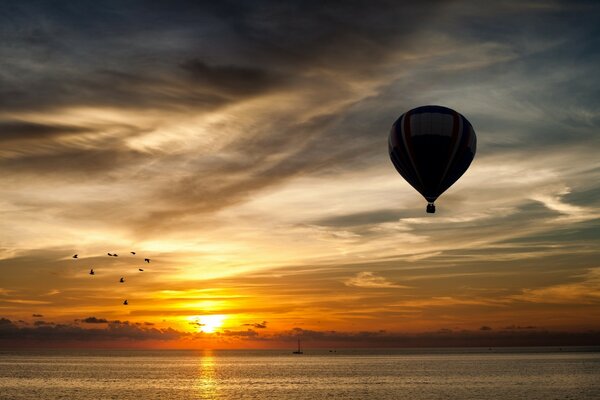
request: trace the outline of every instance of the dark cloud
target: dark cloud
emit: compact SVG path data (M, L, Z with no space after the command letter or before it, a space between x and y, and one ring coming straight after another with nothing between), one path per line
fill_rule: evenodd
M56 125L34 123L26 121L4 121L0 120L0 143L22 140L36 140L80 133L91 132L90 128L56 124Z
M316 60L330 67L353 69L370 65L389 54L383 44L405 39L420 26L416 21L431 17L435 1L422 6L391 7L392 3L355 2L335 5L317 2L285 3L267 1L243 5L226 3L218 5L179 3L168 9L143 3L102 7L87 2L53 7L30 3L10 6L3 15L3 31L13 45L0 47L7 71L1 78L0 104L3 108L30 111L47 107L113 106L121 108L173 110L200 112L229 103L233 98L263 93L292 78L296 81L304 68ZM256 163L276 149L271 146L279 141L281 146L294 145L295 135L286 134L277 139L265 137L253 149L261 149L265 143L272 145L248 162ZM51 126L30 123L18 129L30 131L31 140L42 135L88 128ZM59 158L74 166L73 154L62 152L56 156L37 161L46 166L61 165ZM173 40L186 45L165 46L159 41L153 42L149 35L170 37L175 33ZM101 157L108 157L110 165L121 165L104 147L95 149ZM219 46L204 46L201 37L219 35ZM93 165L98 161L93 151L86 149L79 155ZM32 65L43 62L46 68L32 70ZM123 37L140 37L144 39L123 41ZM27 158L23 163L36 164L36 159ZM282 72L265 69L266 65ZM132 135L124 131L121 138ZM189 74L195 83L189 84Z
M36 318L40 318L45 317L41 314L32 314L32 317Z
M109 341L125 339L142 341L145 340L175 340L187 336L187 333L174 330L170 328L164 329L148 328L139 326L125 322L112 322L108 324L106 328L98 329L86 329L76 325L68 324L59 324L43 323L43 321L36 321L35 327L19 327L6 318L0 318L0 342L4 340L41 342L48 341L68 342L75 341Z
M514 325L510 325L503 328L505 330L521 330L525 329L530 330L539 329L538 327L534 326L524 326Z
M306 98L317 108L329 98L343 99L350 93L347 85L355 79L387 76L381 69L387 59L404 50L411 54L418 50L411 44L425 26L450 32L467 44L490 43L517 48L511 53L520 60L480 67L474 77L472 70L445 70L417 69L409 79L390 81L367 98L358 97L355 103L305 119L288 114L274 116L257 130L248 125L247 134L225 147L220 155L199 158L186 163L187 173L165 187L158 187L153 195L170 206L157 206L139 219L123 219L123 224L134 224L140 232L153 227L177 226L189 214L209 213L244 201L257 192L305 174L325 174L342 169L360 169L385 153L385 133L399 112L410 105L406 97L419 98L422 86L460 89L465 83L494 81L531 76L531 70L548 66L551 61L559 67L572 51L585 52L594 44L585 34L575 50L566 44L529 55L520 41L513 41L514 27L531 26L519 18L528 18L535 9L499 5L505 24L471 22L498 18L491 13L472 19L470 6L451 17L444 10L453 6L442 2L400 6L390 1L336 3L260 1L241 5L227 2L217 4L178 2L169 7L143 2L103 5L87 2L51 7L37 2L4 7L2 30L12 44L0 46L7 70L1 77L0 105L5 109L32 111L50 107L108 106L141 111L160 110L180 115L199 113L275 90L314 93ZM129 149L123 142L139 132L125 129L114 138L89 146L59 147L41 154L28 152L0 162L0 168L11 173L78 174L102 174L159 161L168 164L169 160ZM591 139L592 128L582 131L572 121L548 119L532 121L474 112L473 117L482 126L492 126L501 131L525 133L513 142L512 150L543 140L544 146L555 140ZM66 134L103 132L99 128L8 122L13 132L5 138L33 141ZM355 224L372 218L376 221L387 219L386 210L369 214L330 218L324 225ZM568 24L555 14L541 9L543 16L556 22L569 35ZM560 98L523 89L532 106L539 97ZM544 23L535 24L530 35L542 37ZM577 92L594 100L592 84ZM568 87L580 77L565 77L560 83ZM584 110L594 107L587 101L581 104ZM42 62L46 67L40 70L31 67ZM597 121L591 119L590 127L597 127ZM562 108L560 103L547 110ZM286 155L273 160L273 154ZM403 70L401 61L394 68ZM434 64L445 65L443 59Z
M5 109L25 109L79 105L110 105L124 107L152 107L169 108L178 104L204 106L223 103L221 96L202 98L178 79L178 66L182 65L202 83L222 94L250 94L260 92L278 81L275 76L252 64L286 67L289 75L294 75L307 64L316 63L354 69L370 64L363 61L366 56L373 62L389 53L384 45L404 38L418 26L418 22L430 18L436 6L435 2L417 6L391 7L392 3L359 1L341 4L324 4L320 2L285 2L267 1L243 4L224 2L218 4L179 2L167 8L143 2L100 6L90 1L56 7L37 3L4 5L0 23L7 44L0 47L5 62L0 103ZM41 70L32 66L43 63L47 67ZM248 66L238 66L242 60Z
M107 320L103 318L90 317L80 320L81 322L86 323L92 324L99 323L108 323L108 320Z
M0 166L6 170L10 170L12 174L61 175L69 178L95 175L99 175L100 180L110 178L106 174L141 161L152 159L150 154L124 148L89 149L85 150L58 145L51 154L29 154L14 158L0 159Z
M565 332L541 330L536 330L517 332L511 331L487 332L462 330L442 329L436 332L426 332L410 334L402 334L377 331L355 332L317 331L296 328L290 331L276 335L273 339L292 343L300 337L306 346L314 345L321 347L334 344L341 347L482 347L540 346L595 345L600 338L600 332L596 331L589 332Z
M510 326L503 330L492 332L488 330L483 331L455 330L446 328L433 332L409 333L396 333L383 330L371 331L348 332L328 330L321 331L298 328L269 335L261 335L252 329L238 331L230 330L208 334L218 337L277 343L294 343L299 337L306 346L319 347L337 346L342 347L453 347L492 346L496 347L513 346L539 346L596 345L600 339L600 332L595 331L577 332L552 331L530 327L514 328ZM182 339L192 340L206 338L206 333L189 333L175 330L171 328L165 329L148 328L144 323L133 324L126 322L108 324L106 328L85 329L79 326L67 324L41 324L34 327L19 327L6 318L0 318L0 343L33 343L51 341L66 343L82 341L93 341L97 342L121 340L125 339L134 341L159 340L167 341Z
M241 325L244 326L249 326L253 327L257 329L263 329L267 328L267 321L264 321L260 323L246 323Z
M580 245L587 243L591 244L600 238L600 225L597 219L594 220L583 222L576 225L571 225L559 227L550 231L516 237L502 241L501 243L528 245L532 246L537 245L551 245L559 241L563 246Z
M185 177L175 182L167 188L163 188L155 195L173 206L166 210L154 211L138 224L139 229L147 231L160 228L179 226L183 218L191 214L207 214L243 202L259 191L275 185L281 184L292 178L305 175L336 166L342 161L369 154L372 150L362 147L360 141L354 141L350 148L336 146L337 139L334 135L326 139L322 136L329 127L333 129L338 115L326 114L301 122L288 121L281 125L277 124L267 129L272 134L257 136L248 136L232 143L221 151L225 156L214 156L207 165L203 160L196 163L190 163ZM273 161L272 156L279 153L284 154L289 153L287 157Z
M215 333L217 336L232 337L248 339L258 338L259 336L258 332L255 331L251 329L247 329L249 330L243 331L242 331L225 330L221 332L217 332Z
M358 1L339 3L325 3L317 1L288 2L262 1L240 7L233 13L227 8L228 16L224 19L235 33L240 45L239 49L245 58L252 59L267 60L272 64L299 67L336 67L344 69L360 70L368 66L365 60L373 62L385 57L389 52L386 46L404 39L421 24L433 18L439 8L438 2L434 1L416 6L407 3L398 8L392 1ZM222 9L218 16L224 16Z
M213 66L207 64L201 60L193 59L182 64L182 68L189 72L194 81L209 90L213 89L218 93L229 94L234 96L245 95L250 95L266 91L282 82L281 78L269 71L257 68L231 65Z

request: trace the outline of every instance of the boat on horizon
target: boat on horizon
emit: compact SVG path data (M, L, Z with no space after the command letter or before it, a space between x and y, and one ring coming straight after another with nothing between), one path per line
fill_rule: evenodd
M293 354L303 354L303 350L302 349L300 339L298 339L298 347L296 351L293 351Z

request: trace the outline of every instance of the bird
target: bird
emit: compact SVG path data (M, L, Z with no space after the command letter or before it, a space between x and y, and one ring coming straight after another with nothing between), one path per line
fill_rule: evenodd
M150 263L150 259L149 258L145 258L144 261L148 263Z
M128 299L124 300L123 305L128 305L128 300L126 300Z
M122 283L126 282L125 281L123 277L121 277L119 282Z
M113 254L114 257L118 257L118 254L114 253L116 254Z
M78 254L76 254L72 256L72 258L77 259L78 258Z
M89 273L90 275L94 275L95 274L93 269L91 269Z
M132 251L130 253L133 255L137 254L136 253Z
M139 271L143 272L144 270L140 268L139 267Z
M108 256L112 256L112 254L111 253L107 253Z

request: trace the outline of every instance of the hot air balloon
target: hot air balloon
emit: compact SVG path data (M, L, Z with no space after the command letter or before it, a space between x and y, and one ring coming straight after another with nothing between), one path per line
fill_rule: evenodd
M462 176L473 160L476 150L476 136L471 124L464 116L453 110L442 106L429 105L413 109L401 115L391 128L388 142L390 158L396 169L404 179L428 201L426 212L435 213L435 200Z

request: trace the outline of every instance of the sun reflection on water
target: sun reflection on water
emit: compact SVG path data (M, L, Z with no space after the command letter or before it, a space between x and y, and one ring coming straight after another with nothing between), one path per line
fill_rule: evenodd
M198 377L196 385L198 389L200 399L206 399L211 400L219 398L218 391L218 386L215 367L216 363L216 359L211 350L205 350L202 354L200 360L198 372Z

